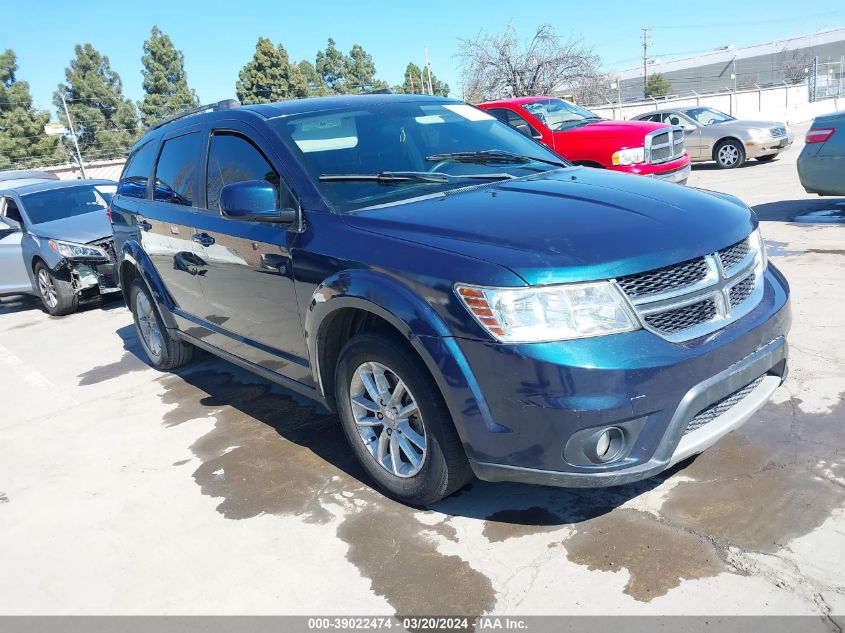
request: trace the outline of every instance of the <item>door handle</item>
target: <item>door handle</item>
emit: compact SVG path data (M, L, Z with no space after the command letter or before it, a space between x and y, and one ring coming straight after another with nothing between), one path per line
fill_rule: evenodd
M143 230L144 231L149 231L153 228L151 224L147 221L143 219L139 219L137 222L137 226Z
M204 246L209 246L215 243L215 239L206 233L198 233L192 235L192 240Z

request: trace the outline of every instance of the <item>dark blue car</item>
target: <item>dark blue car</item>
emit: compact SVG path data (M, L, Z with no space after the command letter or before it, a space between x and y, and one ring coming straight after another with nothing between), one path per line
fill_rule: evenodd
M472 106L446 99L415 96L375 95L302 100L236 108L229 104L199 109L151 130L132 151L111 207L122 288L150 363L163 370L187 363L197 346L317 400L338 413L351 449L384 492L413 505L432 503L465 485L472 477L580 487L610 486L647 478L704 449L756 413L785 378L790 318L787 281L768 261L753 211L733 197L568 164L544 147Z

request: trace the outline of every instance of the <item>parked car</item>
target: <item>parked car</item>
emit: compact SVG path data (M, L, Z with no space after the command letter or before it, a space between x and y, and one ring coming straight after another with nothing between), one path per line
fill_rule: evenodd
M621 172L647 176L671 182L685 184L690 174L690 160L686 153L682 129L653 123L607 120L584 108L559 98L549 97L525 97L478 104L478 106L522 133L542 143L574 164L608 169Z
M817 117L806 134L804 147L797 161L797 166L801 184L808 193L832 196L845 196L845 112L838 112Z
M64 315L76 311L80 300L118 291L110 224L105 212L117 184L108 180L79 180L65 181L31 177L0 182L0 295L29 294L39 296L46 311L53 315Z
M728 169L741 167L747 159L754 158L761 162L772 161L793 143L794 135L785 123L766 121L738 120L727 114L708 107L690 107L660 110L639 115L633 120L659 122L682 127L686 140L686 147L692 162L715 161L719 168Z
M221 110L208 107L151 130L132 150L111 207L122 289L149 363L164 371L188 362L196 345L337 410L351 450L380 489L405 502L425 505L452 493L473 477L572 486L610 486L647 478L704 449L741 424L767 401L786 375L788 316L788 284L767 258L754 213L735 198L568 164L549 150L474 107L448 99L410 95L369 95L299 100ZM185 251L197 253L204 275L173 264Z

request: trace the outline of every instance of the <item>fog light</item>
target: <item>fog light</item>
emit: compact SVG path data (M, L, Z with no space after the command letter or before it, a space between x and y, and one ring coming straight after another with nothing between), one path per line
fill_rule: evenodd
M624 433L619 427L609 427L599 432L596 436L594 450L597 461L604 463L612 461L618 457L622 452L624 448Z

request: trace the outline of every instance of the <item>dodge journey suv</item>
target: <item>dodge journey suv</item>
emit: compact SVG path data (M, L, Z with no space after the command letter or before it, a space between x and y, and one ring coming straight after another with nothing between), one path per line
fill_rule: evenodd
M610 486L647 478L706 448L754 414L785 378L789 322L787 282L768 260L754 213L737 199L637 177L570 165L540 144L476 108L457 101L413 95L368 95L313 99L239 107L229 101L188 112L151 130L132 150L110 208L122 289L150 363L163 371L185 364L198 346L336 410L351 449L380 490L411 504L429 504L457 490L473 477L581 487Z

